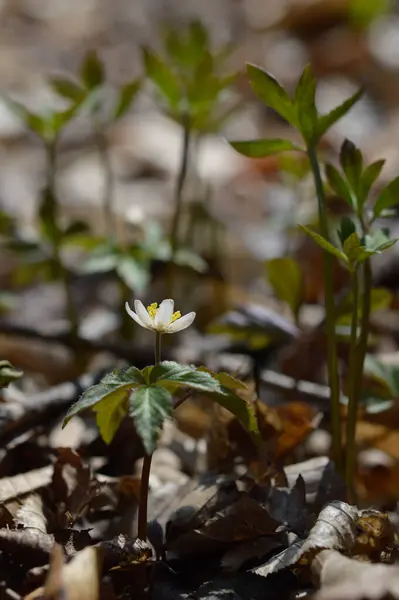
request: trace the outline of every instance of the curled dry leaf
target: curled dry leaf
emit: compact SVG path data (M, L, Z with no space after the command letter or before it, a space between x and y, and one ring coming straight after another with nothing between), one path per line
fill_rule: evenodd
M50 534L45 534L38 531L31 530L15 531L7 529L0 529L0 550L6 553L11 554L14 558L17 557L21 564L33 566L45 564L48 560L50 554L54 544L54 536Z
M315 596L315 600L385 600L389 598L393 600L399 599L399 566L370 564L346 557L334 550L326 550L320 552L314 559L311 565L313 575L321 589Z
M359 514L357 508L340 501L336 501L327 505L320 513L306 540L299 540L294 544L278 555L274 557L264 565L256 569L255 573L262 576L266 576L279 570L297 565L307 565L317 553L324 549L332 549L347 552L352 552L356 539L356 525Z

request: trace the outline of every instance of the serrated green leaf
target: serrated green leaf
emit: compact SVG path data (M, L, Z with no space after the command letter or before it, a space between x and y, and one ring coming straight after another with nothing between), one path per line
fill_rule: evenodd
M337 258L343 262L349 267L349 263L345 253L340 250L334 246L329 241L325 240L322 236L311 230L305 226L299 225L300 228L308 235L313 238L314 241L325 250L337 257Z
M159 431L166 419L172 416L173 412L173 404L172 395L164 388L154 385L151 385L142 387L132 394L129 401L129 414L133 418L137 432L140 436L147 454L152 454L156 447Z
M130 256L126 255L119 258L116 265L116 270L119 276L130 289L135 292L135 294L140 295L146 291L150 280L149 264L140 261Z
M259 139L261 140L239 141L235 141L229 142L230 144L236 151L245 156L253 158L260 158L287 151L303 151L304 149L288 140L280 139Z
M157 364L151 372L151 383L170 389L176 389L176 384L179 386L186 386L199 391L223 393L222 385L209 373L201 371L189 365L182 365L176 362L170 361L164 361Z
M318 138L324 135L325 132L347 113L353 106L361 97L363 93L363 90L359 90L346 100L340 105L329 112L328 114L319 116L318 124L317 128Z
M351 187L357 196L358 195L363 167L363 159L361 151L353 143L346 138L341 147L340 156L340 164Z
M385 163L385 160L378 160L367 167L364 171L361 177L358 197L359 203L359 207L362 208L367 200L372 186L379 176L383 167Z
M54 77L50 79L50 84L52 88L56 93L64 98L71 100L75 102L81 102L84 98L85 94L85 90L77 83L70 79L65 77Z
M304 70L296 87L293 100L293 103L297 113L297 120L299 125L299 129L304 139L308 145L314 142L317 135L318 117L315 101L316 87L316 81L312 71L310 65L307 65Z
M399 177L397 177L389 183L382 191L376 201L373 211L375 217L377 217L381 214L383 210L396 206L399 202Z
M188 42L186 46L185 50L187 54L190 58L191 63L194 63L201 59L202 55L206 52L209 46L209 37L208 32L206 28L202 22L198 20L194 20L189 24L188 33Z
M288 304L295 318L296 318L303 299L303 275L299 265L292 257L285 257L283 258L276 258L266 262L266 272L268 280L277 298Z
M106 375L99 384L94 385L84 392L80 399L69 409L63 423L64 428L71 418L81 412L89 409L93 409L96 404L116 394L122 397L133 389L145 384L145 381L140 370L135 367L129 367L128 369L116 370Z
M126 390L118 390L97 403L93 408L93 410L96 414L96 422L102 438L106 444L110 443L114 437L123 419L127 415L128 407L127 399L128 395Z
M341 198L347 202L352 209L356 208L355 201L350 189L346 182L337 169L331 164L327 164L325 169L328 182L333 191Z
M80 76L82 81L87 88L91 90L103 84L105 80L105 75L103 63L97 54L93 49L87 53L82 63L80 71Z
M169 102L172 109L177 110L180 104L181 94L180 83L178 78L169 66L147 47L142 50L143 60L147 76L149 77Z
M247 64L247 72L252 88L257 95L264 103L275 111L288 122L296 127L298 125L296 112L291 98L274 77L262 69L252 64Z
M212 377L220 382L222 386L230 390L243 389L247 388L246 384L240 380L225 372L220 372L220 373L213 371L205 366L198 367L198 371L210 373Z
M136 79L122 86L119 91L119 96L117 104L115 110L113 119L116 121L126 115L130 108L133 101L139 90L141 85L141 79Z
M247 431L251 433L255 440L259 438L259 433L256 416L253 408L250 403L236 394L232 392L224 395L207 393L207 395L230 412L237 418Z

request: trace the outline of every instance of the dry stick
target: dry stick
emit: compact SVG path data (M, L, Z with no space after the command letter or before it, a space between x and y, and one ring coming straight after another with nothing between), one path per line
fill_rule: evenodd
M332 439L332 446L333 458L339 471L342 471L343 464L342 457L340 408L340 391L335 327L335 305L333 291L332 256L325 250L324 255L325 277L325 296L326 318L327 341L328 357L328 377L330 389L331 415ZM320 227L321 235L328 240L328 226L326 210L326 203L322 179L318 162L315 145L308 148L308 154L314 178L318 202Z

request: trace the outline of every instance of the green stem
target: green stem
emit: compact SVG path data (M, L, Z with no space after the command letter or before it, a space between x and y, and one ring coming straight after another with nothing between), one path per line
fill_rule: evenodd
M71 336L76 339L78 336L78 317L74 301L70 280L70 274L64 265L62 260L60 244L62 240L62 233L59 228L58 219L58 210L56 190L56 160L57 156L56 151L57 141L56 139L46 145L47 175L47 189L53 203L51 212L52 226L57 233L53 239L53 258L58 267L64 289L66 307L66 311L69 323Z
M353 494L354 474L356 459L356 426L358 403L357 387L358 379L358 358L357 354L358 350L357 341L358 324L359 302L358 269L356 268L352 275L352 300L353 304L350 341L349 368L348 397L348 408L346 428L346 454L345 477L348 496L351 501L353 500Z
M333 290L333 262L332 257L326 250L324 253L324 274L325 294L326 324L328 359L328 378L330 390L331 416L332 438L332 454L338 470L342 472L342 456L341 433L340 404L340 390L336 342L335 323L335 306ZM326 202L320 169L317 158L316 147L312 145L308 147L308 154L315 183L318 205L320 228L320 232L323 237L329 239Z
M116 231L115 217L113 211L114 176L110 158L109 148L106 137L103 132L99 123L95 120L94 125L96 141L100 160L104 173L105 182L104 183L103 200L102 202L104 214L104 224L107 235L112 236Z
M190 119L187 114L183 120L183 135L181 156L174 197L174 210L170 236L171 254L167 272L167 296L173 298L174 294L175 266L175 260L176 254L179 248L179 238L183 201L183 192L188 170L189 160L190 138L191 134Z
M147 516L148 504L149 482L150 471L151 467L152 455L145 453L144 455L140 487L140 496L138 514L138 538L145 541L147 538ZM160 332L156 332L155 353L155 364L158 364L161 360L161 339L162 335Z

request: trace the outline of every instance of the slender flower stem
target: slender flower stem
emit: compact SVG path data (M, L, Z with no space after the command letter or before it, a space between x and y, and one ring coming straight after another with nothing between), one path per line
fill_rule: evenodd
M185 115L183 122L183 136L179 170L178 173L174 197L174 210L170 236L171 254L167 272L167 297L174 297L175 264L174 263L179 246L179 238L183 201L183 192L188 170L191 130L191 125L189 115Z
M141 476L139 509L138 510L138 538L145 541L147 538L147 514L148 504L149 482L150 471L151 467L152 455L145 453L144 456ZM161 338L162 334L160 332L156 332L155 353L155 364L158 364L161 360Z
M340 391L336 343L335 324L335 305L333 291L333 268L332 256L325 250L324 257L326 323L328 358L328 376L330 391L332 438L332 454L337 467L342 473L342 461L341 429L340 410ZM315 183L318 204L320 228L321 235L328 240L328 226L325 195L315 145L308 146L308 154Z
M348 410L346 428L346 454L345 477L348 496L350 501L353 501L354 473L356 458L356 442L355 438L358 402L358 396L357 392L358 382L358 347L357 342L358 324L359 302L358 270L356 267L352 275L352 300L353 304L350 341L349 371L348 398Z

